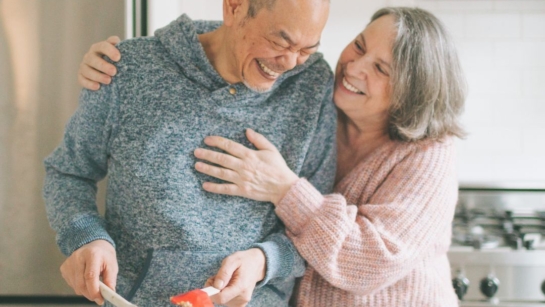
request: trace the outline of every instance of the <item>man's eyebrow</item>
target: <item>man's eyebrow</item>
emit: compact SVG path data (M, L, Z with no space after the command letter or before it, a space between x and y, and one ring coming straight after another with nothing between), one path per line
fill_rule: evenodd
M288 44L292 46L296 45L295 43L285 31L281 30L280 31L275 33L275 35L280 37L285 40ZM312 49L317 47L320 45L320 41L317 42L317 43L311 46L305 47L300 49Z
M360 33L359 37L360 37L363 44L363 48L366 49L367 49L365 38L363 34L364 33ZM389 68L391 69L391 68L390 64L381 58L378 58L378 60Z

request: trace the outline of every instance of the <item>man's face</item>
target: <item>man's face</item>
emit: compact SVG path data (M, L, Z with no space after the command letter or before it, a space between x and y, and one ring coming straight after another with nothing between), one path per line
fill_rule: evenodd
M255 17L250 18L246 16L248 4L247 0L241 9L244 13L236 17L232 27L232 39L230 43L233 61L230 65L230 74L238 80L242 81L248 88L260 92L268 91L281 74L305 62L312 53L316 52L320 41L321 33L326 22L329 10L329 2L322 0L277 0L271 11L265 7L259 10Z

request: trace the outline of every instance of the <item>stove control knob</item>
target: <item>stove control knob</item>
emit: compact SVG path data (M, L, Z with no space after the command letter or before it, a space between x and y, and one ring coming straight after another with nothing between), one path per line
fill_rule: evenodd
M459 300L463 300L464 295L466 294L469 286L469 281L465 276L461 275L459 275L459 276L453 279L452 281L455 292Z
M479 250L482 248L483 242L483 238L481 237L477 237L479 238L474 238L472 241L472 245L474 249Z
M509 234L513 233L514 228L513 219L513 212L511 211L505 211L505 216L502 225L503 229L505 233Z
M541 285L541 290L544 295L545 295L545 279Z
M496 294L499 288L500 283L499 279L492 275L490 275L487 277L482 279L480 283L480 289L481 291L486 297L491 298Z
M518 238L515 238L513 242L512 247L517 250L521 250L523 245L522 240L520 237L516 237Z

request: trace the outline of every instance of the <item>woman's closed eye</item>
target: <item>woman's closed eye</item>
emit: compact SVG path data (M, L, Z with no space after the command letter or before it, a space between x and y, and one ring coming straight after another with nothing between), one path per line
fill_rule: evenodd
M379 64L376 64L376 67L379 72L380 73L386 76L389 76L388 72Z
M365 50L362 45L359 41L355 41L355 43L354 44L358 52L358 53L363 54L365 53Z

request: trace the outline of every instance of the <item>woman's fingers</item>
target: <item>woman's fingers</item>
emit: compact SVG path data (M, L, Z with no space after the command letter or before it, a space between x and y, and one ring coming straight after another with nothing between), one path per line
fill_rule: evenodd
M111 77L96 70L87 65L83 64L81 64L80 69L80 75L86 79L87 79L93 82L98 82L102 84L110 84L111 82Z
M238 158L222 153L214 151L201 148L199 148L194 151L195 156L200 159L216 164L229 169L238 170L241 166L241 162Z
M201 148L195 150L194 154L198 158L216 165L199 162L195 164L196 170L207 175L224 180L233 184L204 183L203 187L205 191L220 194L240 196L260 201L270 201L276 204L285 194L294 182L298 180L298 176L288 167L285 161L274 145L263 136L250 129L246 132L250 141L254 143L260 150L249 149L238 143L219 136L210 136L205 139L205 143L209 146L217 147L227 153L223 153Z
M81 72L82 69L80 67L80 73L78 73L78 83L83 87L90 90L96 90L100 89L100 84L101 83L92 81L84 76Z
M114 76L117 72L117 70L115 66L104 59L102 58L100 54L96 53L89 53L84 56L83 64L99 72L100 73L105 74L109 76ZM100 80L95 80L98 81Z
M238 158L225 154L205 149L197 148L194 153L197 158L213 163L220 166L209 165L203 162L197 162L195 165L195 169L200 172L207 175L232 183L231 185L226 183L222 184L207 182L203 184L203 189L212 193L236 196L241 196L241 190L238 184L240 184L240 176L238 171L241 167L241 162Z
M235 196L241 196L239 187L234 184L220 184L208 182L203 183L203 189L207 191L212 193L219 194Z
M236 157L243 158L251 152L253 152L253 150L247 148L239 143L233 141L222 137L216 136L209 136L204 139L205 144L209 146L218 148Z
M249 128L246 131L246 135L249 141L259 150L269 150L277 152L278 151L276 147L266 138L261 134L260 134Z
M120 52L119 51L115 46L114 40L113 38L111 42L109 39L106 41L102 41L91 46L90 52L92 52L99 55L104 55L111 59L112 61L116 62L120 60L121 56Z
M209 146L218 148L236 157L243 158L247 156L251 153L256 151L246 147L241 144L225 138L217 136L210 136L205 138L204 142ZM277 148L266 138L262 135L258 133L251 129L246 129L246 135L248 139L251 143L255 145L258 150L268 150L278 152Z
M80 65L78 73L78 82L84 87L91 90L97 90L100 88L100 84L109 84L111 81L111 76L116 75L116 70L115 66L109 63L97 54L90 52L85 55L81 64Z
M84 56L78 72L78 82L84 87L91 90L97 90L100 88L100 84L110 84L112 76L116 75L117 71L115 66L104 59L103 56L106 56L115 62L119 61L121 57L120 51L114 46L121 41L118 36L110 36L107 40L92 45L88 52Z
M202 162L197 162L195 165L196 170L202 173L228 182L236 183L240 180L237 180L239 177L237 173L233 171L228 169L210 165Z
M119 37L117 36L110 36L106 41L113 45L117 44L121 41Z

